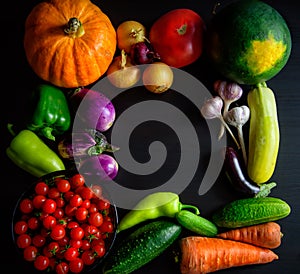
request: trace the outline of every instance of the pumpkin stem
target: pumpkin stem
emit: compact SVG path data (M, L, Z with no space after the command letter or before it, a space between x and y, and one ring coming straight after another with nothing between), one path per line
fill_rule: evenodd
M67 28L64 29L64 32L70 36L74 38L76 38L81 37L84 33L84 29L81 22L76 18L74 17L72 18L70 18L68 22Z

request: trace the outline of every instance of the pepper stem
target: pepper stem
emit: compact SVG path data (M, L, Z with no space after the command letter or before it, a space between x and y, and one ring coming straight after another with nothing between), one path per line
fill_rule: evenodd
M181 209L179 210L186 209L193 209L196 215L199 215L200 213L199 209L195 206L191 205L181 204L180 208L181 206Z

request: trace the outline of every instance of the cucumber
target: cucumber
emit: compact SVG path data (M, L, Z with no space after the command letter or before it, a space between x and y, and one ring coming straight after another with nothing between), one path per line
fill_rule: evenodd
M203 217L199 215L194 214L194 213L187 210L181 210L175 216L177 220L182 226L191 231L203 236L212 237L216 236L218 232L218 228L217 227L214 223Z
M289 204L283 200L275 197L266 197L256 198L254 197L236 200L226 205L222 208L217 211L212 215L212 219L215 224L220 227L233 228L248 226L278 220L288 216L291 211Z
M182 230L181 226L170 221L164 220L159 220L145 224L138 228L120 242L120 243L108 256L103 263L102 274L129 274L146 264L158 256L170 246L179 236Z

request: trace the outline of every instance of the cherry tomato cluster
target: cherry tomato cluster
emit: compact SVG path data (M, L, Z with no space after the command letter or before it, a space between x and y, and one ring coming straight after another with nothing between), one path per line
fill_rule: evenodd
M52 271L58 274L73 273L79 273L93 265L97 260L105 255L108 249L115 232L115 218L111 203L105 197L102 187L98 185L87 186L83 175L77 173L72 175L68 178L64 176L56 177L51 180L41 180L36 183L30 195L23 196L19 202L15 220L13 224L14 236L16 244L21 251L25 260L33 263L35 269L42 271Z

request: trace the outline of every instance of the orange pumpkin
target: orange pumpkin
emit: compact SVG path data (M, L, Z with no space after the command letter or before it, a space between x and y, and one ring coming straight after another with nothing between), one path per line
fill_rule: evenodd
M116 32L108 16L97 6L89 0L52 0L38 3L26 18L25 27L24 46L27 59L34 72L41 78L57 86L65 88L72 88L89 85L99 79L106 71L112 60L116 50Z

